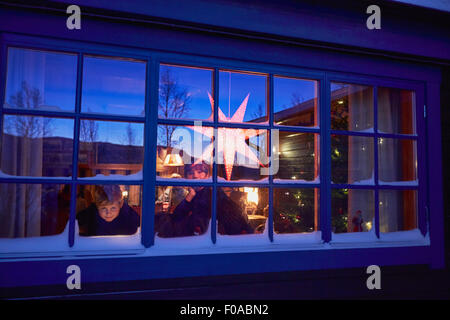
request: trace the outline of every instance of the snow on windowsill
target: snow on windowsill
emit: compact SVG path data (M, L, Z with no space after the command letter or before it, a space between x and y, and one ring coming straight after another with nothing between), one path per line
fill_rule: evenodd
M419 229L412 229L414 230L401 231L384 233L380 231L380 237L379 241L384 242L402 242L419 241L423 241L427 239L427 237L423 236Z
M319 184L320 182L320 177L316 177L315 180L311 180L293 179L273 179L274 184L275 183L284 184Z
M259 180L242 179L236 180L228 180L224 178L220 177L217 177L217 181L219 182L226 183L241 183L260 184L267 184L269 181L268 177L263 178Z
M418 180L403 181L399 181L387 182L379 180L379 185L392 186L418 186Z
M360 232L338 233L332 233L332 237L330 243L331 245L337 243L350 243L355 242L359 243L370 242L378 241L378 239L375 233L373 228L371 231L364 232Z
M321 231L314 231L316 232L302 233L296 233L278 234L274 232L273 239L274 244L286 245L291 244L291 245L314 244L322 244L322 235Z
M140 170L140 171L134 174L127 175L115 174L108 175L100 174L95 175L97 176L89 177L80 177L77 179L84 180L123 180L128 181L141 180L143 179L142 170Z
M71 180L71 176L56 177L38 176L24 176L10 175L5 173L0 170L0 178L4 178L23 179L56 179L54 180L64 179Z
M178 178L168 178L157 176L156 179L156 181L165 182L180 182L193 183L191 182L200 183L208 183L212 182L212 178L200 179L196 179Z
M39 252L41 253L45 251L45 254L52 253L60 252L64 252L70 250L68 242L68 236L69 230L68 223L63 232L59 234L55 235L43 236L20 238L4 238L0 239L0 255L6 255L6 256Z

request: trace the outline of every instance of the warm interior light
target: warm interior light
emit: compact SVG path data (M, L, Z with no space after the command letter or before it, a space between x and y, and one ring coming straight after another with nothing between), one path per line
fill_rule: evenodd
M183 166L183 162L179 154L168 154L165 158L164 162L164 166Z
M243 191L247 193L247 202L250 203L258 204L258 200L259 201L257 188L253 188L245 187Z
M343 104L345 102L342 100L338 100L338 104Z
M126 190L122 192L122 196L123 198L127 198L128 196L128 190L127 192Z

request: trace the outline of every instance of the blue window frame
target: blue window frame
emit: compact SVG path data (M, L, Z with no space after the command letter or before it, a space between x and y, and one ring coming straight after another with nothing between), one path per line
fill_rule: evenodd
M232 182L217 181L217 164L214 160L212 182L201 182L202 186L212 187L212 212L211 235L212 244L216 242L216 232L217 188L226 187L264 187L268 189L269 195L268 234L270 241L274 241L274 217L273 202L274 188L311 188L319 191L320 197L319 213L317 218L320 223L318 229L324 242L332 241L331 193L337 189L365 189L374 191L374 225L377 238L380 237L379 193L383 190L418 190L418 204L417 209L418 225L423 235L426 233L426 219L424 211L426 206L426 174L424 152L424 122L420 110L423 103L423 87L419 84L409 81L395 81L363 76L351 76L326 72L252 64L229 63L212 59L201 59L178 55L162 55L148 52L132 56L121 51L117 53L73 50L67 53L76 56L76 82L74 112L62 111L20 109L2 106L1 113L2 120L8 115L60 117L73 120L73 153L71 178L54 178L0 177L1 183L29 183L33 184L58 183L71 185L71 195L68 246L74 246L76 206L77 186L92 184L108 184L137 185L143 188L141 242L145 248L154 245L154 213L152 208L155 200L156 187L173 185L196 186L198 182L157 181L155 155L153 151L157 149L157 125L195 125L194 120L172 119L158 118L158 101L159 69L162 64L181 66L209 68L213 75L212 84L213 118L205 121L201 124L214 128L216 138L218 128L232 128L269 130L269 158L273 155L272 132L282 130L286 132L315 134L321 140L317 147L321 151L315 157L319 159L320 166L316 163L319 181L307 182L303 181L286 183L282 181L275 181L271 174L265 183L237 181ZM99 121L105 120L125 121L144 124L145 139L143 173L143 178L133 181L117 179L79 179L78 164L80 137L80 123L83 119ZM84 59L135 59L144 65L146 75L145 94L145 115L140 116L124 114L82 113L83 67ZM218 116L219 88L220 74L221 70L235 72L257 72L266 76L266 90L268 123L239 123L221 122ZM292 126L282 127L274 123L274 77L283 77L316 81L318 88L316 114L318 126ZM331 84L340 82L370 86L373 90L373 132L349 131L332 129L330 114L331 94ZM374 179L373 184L332 183L331 146L332 135L363 137L373 140ZM416 143L418 166L417 177L420 182L414 185L379 183L379 147L380 139L408 139ZM416 131L410 134L378 132L378 104L377 93L379 87L406 89L414 92L416 121ZM63 52L54 50L51 46L41 47L5 43L3 47L4 58L8 50L33 49L43 52ZM2 59L3 79L7 80L6 59ZM217 150L217 139L214 139L214 150ZM4 101L5 89L3 85L2 97Z

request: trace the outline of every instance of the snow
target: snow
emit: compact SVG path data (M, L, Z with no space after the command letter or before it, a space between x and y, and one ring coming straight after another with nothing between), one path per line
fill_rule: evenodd
M341 233L335 234L337 233L332 233L332 238L330 243L332 244L337 243L360 242L369 242L378 241L378 237L377 239L375 232L369 231L367 232L357 232Z
M266 222L266 226L263 233L257 234L231 235L225 235L217 234L216 241L216 247L235 247L256 246L267 245L271 243L268 235L267 220Z
M134 174L127 175L115 174L108 175L98 174L96 176L90 177L81 177L78 179L83 180L123 180L127 181L142 180L143 178L142 170L140 170L140 171Z
M33 252L48 253L63 252L69 250L68 237L69 230L68 223L66 227L61 234L50 236L33 237L23 238L8 238L0 239L0 256L2 255L9 256L13 255Z
M321 231L314 231L316 232L304 233L300 233L280 234L274 233L273 238L274 245L275 244L318 244L322 243L322 235Z
M374 128L372 127L370 128L369 128L362 130L358 130L356 131L355 129L356 132L361 133L374 133Z
M406 231L401 231L386 233L380 233L380 241L384 242L384 241L388 242L411 241L418 241L422 240L422 241L426 239L421 233L419 229L415 229Z
M372 173L371 178L364 180L360 180L352 182L351 184L356 185L373 185L375 184L374 180L375 181L374 177L374 173L372 170Z
M154 245L151 250L154 251L163 251L169 249L174 252L180 251L184 251L186 249L212 247L211 232L211 220L208 227L206 232L200 235L194 236L181 237L171 238L161 238L156 235Z
M6 178L25 179L43 179L41 178L50 179L66 179L70 180L71 178L71 176L58 177L49 177L43 176L45 177L39 176L24 176L10 175L2 172L2 170L0 170L0 178Z
M320 177L316 177L315 180L308 180L296 179L298 180L292 179L273 179L274 184L275 183L286 184L319 184L320 182Z
M429 237L423 237L419 229L388 233L381 233L381 238L377 239L373 231L365 232L338 234L332 234L332 239L330 243L323 243L320 231L310 233L288 234L280 234L274 233L274 241L270 242L267 227L262 234L230 235L223 235L217 234L216 244L212 243L211 236L211 225L204 234L197 236L170 238L161 238L155 235L155 244L147 249L141 243L141 234L140 229L132 236L107 236L85 237L79 236L78 225L76 224L74 247L70 248L68 244L68 226L60 235L26 238L0 239L0 257L19 258L26 256L65 256L84 255L94 257L99 255L138 254L144 256L159 256L184 255L259 252L301 250L331 250L339 248L400 246L426 245L430 243Z
M259 180L240 179L238 180L226 180L226 179L221 177L217 177L217 181L219 182L230 183L234 183L238 182L239 183L244 182L242 183L260 184L267 184L268 182L268 178L266 177Z
M387 182L379 180L379 185L383 185L400 186L418 186L418 180L403 181L399 181Z
M165 182L189 182L189 183L193 182L198 183L205 182L209 183L212 182L212 178L200 179L196 179L178 178L168 178L157 176L156 179L156 181Z
M139 227L134 235L105 236L96 236L88 237L80 236L79 233L78 223L76 223L75 230L75 238L74 245L71 249L71 251L80 251L84 252L93 251L98 251L103 253L112 251L133 250L139 249L144 250L145 248L141 242L141 233Z

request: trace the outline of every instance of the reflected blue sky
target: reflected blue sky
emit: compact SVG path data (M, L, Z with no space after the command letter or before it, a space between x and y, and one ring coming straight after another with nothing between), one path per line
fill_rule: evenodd
M65 111L74 111L76 88L77 56L73 54L66 54L15 48L8 48L7 80L5 100L7 106L13 108L22 108L27 106L20 106L15 104L12 98L19 93L25 94L23 87L25 81L27 89L37 91L41 97L39 105L33 105L28 107L44 110Z
M61 137L73 139L73 132L74 120L70 119L55 118L26 116L4 115L3 132L17 136L21 136L25 130L35 132L31 137L38 138L42 138L45 130L46 134L46 137Z
M294 106L298 102L304 102L312 99L317 97L316 89L317 81L290 78L274 77L274 111L275 113L289 108Z
M212 70L206 69L182 67L178 66L160 65L160 72L159 95L160 102L159 113L159 118L164 118L163 110L164 106L164 98L168 95L164 92L167 92L167 79L169 79L176 84L176 90L179 92L185 90L189 98L189 102L188 107L183 117L185 119L189 119L212 120L212 115L211 104L208 96L208 92L212 97L212 78L213 74ZM169 114L168 118L172 118Z
M248 94L250 94L244 118L244 123L267 115L266 108L266 90L267 76L226 71L220 71L219 76L219 106L223 113L228 117L232 117ZM260 122L264 122L266 119L262 119Z
M142 62L105 58L91 57L85 57L83 64L82 112L122 115L135 116L143 116L145 113L145 91L146 69L146 63Z
M131 145L138 146L143 146L144 136L144 124L140 123L135 123L112 121L101 121L85 120L81 120L80 129L84 125L88 127L90 122L96 125L97 131L96 139L93 140L96 142L102 142L120 144L124 145L128 145L131 140ZM86 136L85 138L80 130L80 141L87 142L92 142ZM128 132L132 132L129 136Z

